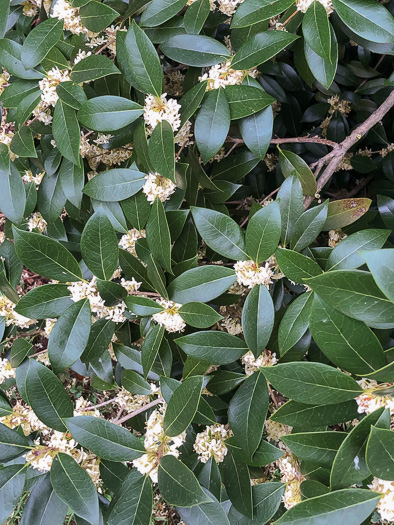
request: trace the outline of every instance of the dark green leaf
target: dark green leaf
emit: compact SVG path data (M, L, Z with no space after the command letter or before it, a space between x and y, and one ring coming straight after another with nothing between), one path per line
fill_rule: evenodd
M149 330L145 338L141 351L141 361L144 373L145 380L146 379L152 367L155 360L161 344L163 338L164 332L164 327L160 325L153 325Z
M27 126L22 126L14 136L10 145L11 151L20 157L32 157L36 158L37 154L35 148L32 132Z
M386 362L382 346L375 334L362 322L346 316L327 304L319 297L315 295L310 318L310 328L313 338L327 358L338 367L355 374L365 375L385 366Z
M0 460L3 464L23 454L30 448L31 444L30 440L23 435L19 434L16 430L10 428L2 423L0 423Z
M249 256L247 255L243 233L238 224L227 215L216 211L205 208L198 208L192 207L192 215L198 231L201 236L208 246L221 255L225 257L239 261L248 260Z
M314 196L317 190L317 186L315 178L311 170L304 160L293 152L279 148L279 160L281 169L283 174L286 178L294 175L298 177L301 183L303 189L303 193L306 195ZM321 5L317 0L315 3Z
M79 10L79 14L83 25L85 27L90 31L97 33L99 33L112 24L112 23L119 15L119 13L106 4L95 1L90 1Z
M64 388L61 382L50 369L35 361L30 359L26 377L26 392L29 403L37 416L44 424L61 432L65 432L66 428L63 422L63 418L72 417L73 413L73 404L67 392Z
M144 92L152 94L156 96L160 96L162 91L163 75L161 64L155 48L144 32L137 25L134 20L127 31L125 42L125 47L127 55L127 62L130 68L132 77Z
M186 4L186 0L153 0L149 5L147 9L143 13L141 19L141 25L144 27L153 27L158 26L162 24L176 15Z
M80 108L78 114L78 119L83 126L96 131L106 132L115 131L125 127L133 122L143 114L143 108L137 103L122 97L107 95L89 99Z
M187 354L210 364L229 364L240 358L248 349L246 343L240 339L227 333L218 331L204 331L191 334L175 339L176 344Z
M135 194L141 189L145 182L145 174L133 169L128 169L120 168L102 172L87 183L83 190L87 195L94 199L106 202L114 202L123 200Z
M255 285L247 297L242 312L242 326L246 343L253 353L256 358L263 352L270 338L274 323L274 305L270 294L264 285Z
M258 525L268 523L277 511L282 499L285 488L284 484L282 483L271 481L272 482L259 484L252 487L253 505L253 519L248 518L237 511L234 506L231 507L229 513L229 518L231 525Z
M327 261L326 268L327 270L354 269L364 264L364 260L358 252L362 250L377 250L383 246L389 234L389 230L369 229L367 230L359 231L343 239L332 251Z
M99 208L91 217L86 224L81 237L81 252L85 263L95 276L101 279L110 280L118 264L118 241L115 231L105 213L103 208Z
M302 213L303 207L303 196L301 183L295 175L287 178L281 186L277 196L279 200L281 219L281 240L284 246L286 246L293 234L295 225Z
M110 59L103 55L90 55L77 63L73 68L70 76L73 81L77 83L88 82L110 75L116 74L120 74L119 70Z
M92 416L82 415L76 417L68 418L65 422L69 431L73 437L79 444L88 449L98 456L104 459L116 462L131 461L135 459L145 452L142 442L128 430L103 419Z
M77 110L79 110L83 104L87 101L87 97L82 87L75 83L71 81L66 81L58 84L56 88L56 92L60 100L65 104Z
M291 238L290 247L297 252L302 250L314 241L323 228L327 217L328 202L326 202L306 211L300 216L295 224L293 233Z
M81 356L81 360L84 362L89 362L100 358L107 349L111 341L116 326L113 321L109 319L102 318L97 320L92 324L87 344Z
M280 14L290 7L294 2L291 0L276 0L272 1L268 0L245 0L237 9L232 19L231 26L232 29L241 28L254 25L260 22L267 20Z
M322 58L331 62L331 28L326 10L322 3L318 1L312 1L303 18L302 29L305 40L311 49Z
M75 164L80 164L80 156L79 152L80 144L80 130L76 115L75 110L68 105L59 100L56 104L53 117L52 130L56 145L62 155Z
M203 376L196 375L188 378L176 389L169 402L164 419L164 431L169 436L177 436L187 429L187 428L195 416L199 402L203 383Z
M394 303L394 249L384 249L386 250L362 251L360 255L366 262L376 283L382 292Z
M119 525L129 523L141 525L149 525L152 511L153 495L152 484L148 476L144 477L134 470L132 470L121 486L120 493L116 495L115 503L111 509L107 521L108 525Z
M253 517L253 504L252 489L250 481L250 476L248 466L237 460L230 450L228 451L223 462L223 466L224 484L228 495L234 507L241 513L251 518Z
M281 221L279 203L275 202L261 209L254 213L249 222L246 232L246 249L252 260L259 264L263 262L274 253L280 240L281 228Z
M224 90L219 88L208 93L197 116L195 123L194 131L197 145L204 163L207 163L221 148L227 136L229 130L231 117L230 116L230 108ZM189 35L188 38L196 38ZM200 38L208 38L206 37L197 37Z
M25 481L25 477L26 473L25 469L25 465L17 464L4 467L0 470L0 522L4 523L13 511L19 500L22 494Z
M151 163L155 171L168 179L169 179L176 183L175 174L175 153L174 134L171 126L168 121L164 120L165 121L159 122L153 131L149 143L149 155Z
M190 5L186 11L184 18L184 22L185 28L187 33L192 34L199 34L202 29L207 18L210 12L210 0L197 0Z
M8 173L0 169L0 185L2 189L0 193L0 208L3 214L12 222L18 224L22 221L26 204L26 198L24 186L22 178L16 169L11 168L11 172Z
M252 457L260 442L267 414L269 399L267 384L264 376L259 370L245 380L231 400L228 411L228 415L230 426L234 433L235 437L248 457Z
M161 458L158 474L159 490L164 498L170 505L174 505L182 507L190 507L211 501L211 499L203 491L194 474L180 461L171 455L167 455Z
M277 365L272 367L264 367L262 370L269 382L281 393L285 396L301 403L322 405L335 404L350 400L358 396L362 391L361 387L357 384L355 380L336 369L327 365L319 363L303 362L294 362Z
M341 445L332 464L330 480L330 484L333 490L344 488L356 484L360 483L370 475L368 468L365 461L365 453L366 443L371 430L375 430L373 426L378 421L384 410L384 407L376 410L362 419L351 431ZM380 458L382 451L384 448L380 452Z
M23 64L26 69L32 68L39 64L63 36L63 25L64 21L56 18L49 18L39 24L29 32L23 44L21 52L21 57Z
M276 31L266 31L254 35L243 44L233 58L231 65L232 69L241 70L247 70L257 66L267 61L293 42L299 37L291 33Z
M19 314L29 318L42 319L57 317L69 306L72 304L70 293L68 289L68 285L56 284L48 284L46 285L37 287L30 290L23 296L21 298L15 308L15 309Z
M222 319L222 316L219 314L210 306L200 302L190 302L185 304L179 309L179 313L187 324L194 327L199 328L207 328L213 325L217 322Z
M394 435L392 430L379 428L372 426L370 435L368 440L366 452L366 460L369 469L374 476L380 479L394 481Z
M368 490L356 489L348 489L334 492L305 500L290 509L280 518L275 523L279 525L305 525L306 521L310 525L320 525L328 520L331 523L340 522L349 525L359 525L370 516L379 501L380 495L376 495L372 492Z
M52 366L55 373L58 374L75 363L79 358L83 352L87 344L89 338L91 323L91 316L90 305L88 299L82 299L67 308L55 324L51 331L48 343L48 355Z
M392 328L394 325L393 321L394 317L394 304L388 299L384 295L375 283L374 279L370 273L358 270L334 270L307 280L307 284L326 302L331 306L348 316L364 322L370 327Z
M164 269L171 273L171 240L170 233L165 211L163 204L159 198L155 198L146 227L146 233L149 247L152 255Z
M289 449L294 454L301 460L314 462L323 467L331 467L333 461L339 448L348 434L344 433L331 431L321 432L314 432L299 433L282 436L282 440Z
M215 65L228 59L231 55L230 51L222 44L216 40L207 36L199 35L176 35L165 41L161 46L161 50L168 58L189 66L204 67Z
M42 276L62 282L70 282L80 281L82 277L80 268L76 260L66 248L58 242L43 235L31 232L26 232L13 227L13 234L15 242L15 249L19 258L28 268Z
M265 109L255 114L242 119L239 123L240 133L246 145L249 149L258 159L263 160L268 149L272 137L273 117L272 107L270 106Z
M365 0L362 2L355 0L333 0L333 6L336 12L349 29L366 40L379 43L394 43L394 23L389 11L383 5L377 4L371 0Z
M91 523L99 523L99 509L97 492L93 483L88 473L78 465L78 464L70 455L59 452L53 461L50 473L50 478L52 486L57 496L77 515Z
M309 318L313 300L313 294L309 293L304 293L296 298L287 308L279 326L278 337L278 343L281 357L282 356L298 343L298 342L305 333L309 325Z

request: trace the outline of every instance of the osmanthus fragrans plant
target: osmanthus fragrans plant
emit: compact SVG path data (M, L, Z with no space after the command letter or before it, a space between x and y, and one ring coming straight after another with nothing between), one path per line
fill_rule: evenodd
M0 0L0 211L0 523L28 525L114 525L163 523L195 525L332 524L358 525L394 522L394 249L393 90L392 59L394 44L393 1L355 0L63 0Z

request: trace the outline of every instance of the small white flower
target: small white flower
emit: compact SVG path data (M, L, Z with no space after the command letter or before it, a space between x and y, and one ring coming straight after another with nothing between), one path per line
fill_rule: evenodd
M251 260L245 261L239 261L235 263L234 267L238 283L251 289L256 285L264 285L268 288L271 283L274 272L272 271L268 262L261 266L258 266L255 262Z
M163 202L170 198L171 195L175 192L176 186L170 179L164 177L157 173L150 173L145 177L146 181L142 189L143 192L146 196L148 201L152 204L157 197Z
M371 490L380 493L384 495L379 501L377 508L382 520L389 522L394 522L394 481L390 481L382 480L377 478L373 478L372 484L368 486Z
M176 100L171 98L167 100L165 92L161 97L156 97L152 95L147 95L145 99L144 115L144 119L146 123L148 132L150 135L157 124L165 120L169 122L174 132L178 131L181 124L180 112L181 107Z
M224 425L217 424L206 427L204 431L198 434L197 434L195 442L193 446L198 455L199 460L205 464L212 456L218 464L222 462L227 453L227 448L224 441L233 435L232 431L226 429Z
M183 305L170 301L161 299L155 301L166 309L153 315L152 314L152 319L159 324L165 327L166 331L170 333L175 332L182 332L186 326L186 324L181 316L178 312L179 308Z
M220 88L224 88L229 85L236 85L241 84L245 77L249 75L253 77L256 77L258 73L257 69L245 70L235 70L231 68L231 59L223 63L214 65L208 69L206 73L199 78L200 81L208 80L207 87L207 91Z
M145 230L139 230L134 228L128 231L128 233L122 236L119 242L119 246L124 249L128 251L135 256L137 256L135 248L135 245L138 239L147 237Z
M0 384L4 382L5 380L16 377L15 376L15 370L11 365L10 361L5 358L4 359L0 358Z
M218 7L221 12L229 16L232 16L235 12L237 8L244 0L217 0L218 4L219 7Z
M69 71L65 70L61 71L57 66L47 72L47 77L39 81L39 85L41 92L41 100L44 104L48 105L55 106L58 100L58 96L56 92L56 88L61 82L70 81Z
M28 328L32 324L34 324L38 321L31 319L29 319L19 314L14 310L15 304L4 295L0 295L0 317L6 317L6 326L13 324L18 327L23 328Z
M92 55L92 53L91 51L87 52L83 50L79 50L77 54L74 59L74 65L75 65L82 60Z
M46 232L47 227L47 223L43 217L42 216L40 212L36 212L32 214L28 220L28 227L29 231L37 230L42 233Z
M257 371L262 367L272 366L277 363L276 354L272 353L268 350L265 350L257 359L251 351L249 351L244 355L242 357L242 362L245 367L245 375L252 375L256 371Z
M315 0L296 0L296 6L297 10L305 14L307 10L314 1ZM327 14L329 14L333 12L333 8L332 1L330 0L318 0L323 6L326 10Z

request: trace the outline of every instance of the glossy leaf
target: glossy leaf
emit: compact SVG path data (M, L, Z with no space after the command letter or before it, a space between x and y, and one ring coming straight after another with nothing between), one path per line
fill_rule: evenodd
M281 393L287 397L305 404L314 404L319 405L334 404L350 400L358 396L362 391L361 387L357 384L355 380L336 369L325 364L308 362L300 362L298 363L290 363L280 364L273 367L266 367L262 369L264 374L270 383Z
M281 223L280 208L278 203L273 203L259 210L250 218L246 232L246 249L251 258L258 264L260 264L273 254L280 240L281 228Z
M253 353L256 358L262 354L270 338L274 323L274 306L270 294L264 285L255 285L247 296L242 313L242 326L246 343Z
M317 190L317 186L315 178L311 170L304 160L293 152L279 148L279 160L281 169L284 176L287 177L295 175L299 178L305 195L309 195L314 196ZM316 4L322 5L317 1L311 5Z
M145 182L145 174L133 169L128 169L120 168L103 172L96 176L87 183L83 190L83 192L93 199L106 202L112 202L121 201L135 194L141 189Z
M195 416L198 407L203 381L203 377L197 375L186 379L176 390L169 401L164 420L164 431L169 436L177 436L185 431Z
M224 332L210 331L204 331L191 334L175 339L176 344L187 354L200 360L205 361L210 364L228 364L238 359L247 352L247 345L239 338Z

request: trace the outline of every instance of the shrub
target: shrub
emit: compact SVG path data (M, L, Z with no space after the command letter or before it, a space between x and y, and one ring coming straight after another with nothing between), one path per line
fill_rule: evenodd
M116 0L12 0L0 0L1 131L0 136L0 337L0 523L28 525L69 523L103 525L166 523L194 525L300 524L363 524L394 521L394 435L390 427L394 411L394 250L391 246L394 221L392 114L394 99L391 59L394 44L393 1L357 0Z

